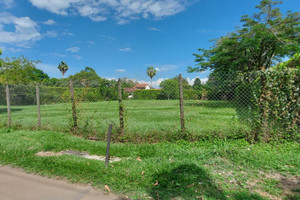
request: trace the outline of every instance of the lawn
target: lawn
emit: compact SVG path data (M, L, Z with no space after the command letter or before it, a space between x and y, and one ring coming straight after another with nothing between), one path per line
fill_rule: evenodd
M166 138L171 134L178 133L180 129L179 108L179 100L128 100L124 102L125 106L126 134L125 138L153 138L162 139ZM185 109L186 129L190 135L199 136L208 136L223 137L229 135L237 135L245 131L246 127L238 118L234 106L229 101L202 101L190 100L184 102ZM81 133L91 136L96 136L103 138L107 130L108 124L113 122L115 133L119 125L118 116L118 101L102 101L104 102L82 103L77 104L78 112L79 129ZM48 105L42 105L41 110L43 130L61 131L65 132L70 130L71 124L71 104L50 104ZM37 119L36 106L12 106L12 121L15 126L20 126L26 128L36 127ZM0 119L1 124L6 124L6 106L0 106Z
M50 131L35 131L0 128L0 164L20 167L28 171L55 178L65 178L72 182L89 183L95 187L104 189L104 185L108 185L112 192L135 199L159 199L163 200L174 199L220 199L247 200L252 199L256 200L269 199L300 199L300 152L299 143L293 142L266 144L261 143L252 145L243 140L234 140L207 142L200 141L192 143L180 140L175 143L137 144L128 144L115 143L111 145L111 156L121 157L121 161L110 164L108 168L104 168L104 162L70 155L43 157L36 156L36 152L47 151L58 152L64 150L73 150L87 152L91 155L105 155L106 142L86 140L69 134Z

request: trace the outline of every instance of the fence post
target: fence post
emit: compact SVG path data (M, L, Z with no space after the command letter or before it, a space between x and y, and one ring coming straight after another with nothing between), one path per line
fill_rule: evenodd
M8 123L7 122L8 126L11 126L11 112L10 101L9 86L8 84L5 85L6 93L6 97L7 109Z
M107 146L106 153L105 166L107 167L108 166L110 155L109 157L110 144L111 138L112 124L109 125L107 140Z
M124 106L122 102L122 85L120 77L118 80L118 96L119 106L119 110L120 126L120 135L123 135L124 133Z
M73 86L72 79L70 79L70 83L69 83L71 98L72 106L72 110L73 124L73 128L76 129L78 125L77 124L77 118L76 107L76 103L74 90Z
M36 83L36 97L37 109L38 123L38 128L41 128L41 120L40 105L40 94L39 85L40 84Z
M183 75L179 74L179 91L180 107L180 113L181 129L181 133L184 134L185 132L185 126L184 113L184 109L183 94L182 76Z

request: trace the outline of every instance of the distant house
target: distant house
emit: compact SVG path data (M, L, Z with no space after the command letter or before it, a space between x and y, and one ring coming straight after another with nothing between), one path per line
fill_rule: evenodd
M124 88L124 91L128 93L129 93L128 99L129 98L133 98L133 92L137 90L146 90L151 89L149 85L150 84L136 84L134 87L130 88Z

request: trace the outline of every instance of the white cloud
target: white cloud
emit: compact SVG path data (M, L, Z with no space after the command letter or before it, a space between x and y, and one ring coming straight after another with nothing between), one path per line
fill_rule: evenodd
M148 30L154 31L161 32L161 30L155 27L149 27Z
M78 14L82 16L87 17L94 21L105 21L108 17L112 16L119 24L123 24L141 18L146 18L144 19L152 18L156 20L161 19L161 18L174 15L185 10L187 5L187 0L96 0L46 0L29 0L33 5L37 7L59 15L63 15Z
M65 50L73 53L79 52L80 48L75 46L71 47Z
M160 67L155 68L157 72L165 71L169 71L177 69L179 67L176 65L161 65L163 66L158 66Z
M51 19L48 20L42 23L48 25L53 25L57 23L53 20Z
M78 60L81 60L82 58L82 56L78 55L74 55L72 56Z
M62 35L69 36L73 36L74 34L67 29L65 29L62 33Z
M2 49L3 52L12 52L15 53L23 51L22 50L18 48L9 47L1 46L0 49Z
M101 35L99 36L103 39L115 40L115 37L108 35Z
M198 77L196 77L192 79L188 78L186 80L188 81L189 85L193 85L196 78L200 78ZM208 77L201 79L200 77L201 84L205 84L208 80Z
M131 51L131 48L127 47L125 48L119 49L120 51L127 52Z
M2 4L4 9L9 9L14 7L15 5L15 4L14 0L0 0L0 7Z
M120 73L125 72L127 71L124 69L117 69L114 71L118 72L122 72Z
M37 68L41 69L42 70L46 73L51 76L51 75L55 74L53 75L61 75L58 69L58 65L51 64L39 63L38 65L37 63Z
M34 42L40 40L42 37L38 30L38 26L36 22L32 20L28 17L16 17L6 12L2 12L4 13L0 13L0 43L12 44L14 45L23 47L27 47L31 46ZM5 31L4 29L5 25L9 25L11 24L14 26L15 30L13 31Z
M58 33L54 30L50 30L52 31L48 31L43 35L46 37L50 37L54 38L58 36Z

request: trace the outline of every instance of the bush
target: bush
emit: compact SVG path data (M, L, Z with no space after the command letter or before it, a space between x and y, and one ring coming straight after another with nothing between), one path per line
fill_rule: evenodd
M153 89L150 89L146 90L138 90L134 91L133 95L134 99L149 100L159 99L158 98L158 97L161 92L161 90Z
M260 139L267 141L274 139L287 139L296 140L300 139L299 132L299 128L300 124L299 119L299 87L300 83L299 79L300 75L300 54L297 54L288 61L280 64L265 72L253 73L251 75L253 80L249 79L250 75L248 73L248 79L243 79L242 84L236 88L236 108L240 119L247 121L252 128L251 138L255 140ZM265 80L265 86L261 86L261 79L263 76Z

